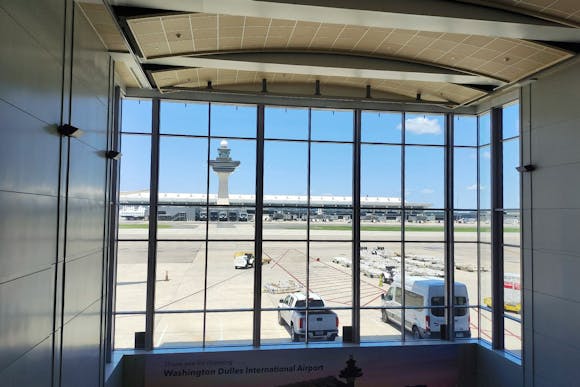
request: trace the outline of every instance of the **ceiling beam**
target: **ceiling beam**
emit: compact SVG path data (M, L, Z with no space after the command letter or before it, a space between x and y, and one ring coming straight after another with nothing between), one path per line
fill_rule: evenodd
M509 11L477 5L452 1L428 0L403 1L397 0L357 0L356 2L348 0L265 0L259 1L245 0L108 0L115 5L162 9L187 12L197 12L307 21L315 22L354 25L370 27L393 28L437 32L470 34L495 37L562 42L580 42L580 29L567 27L556 23Z
M240 52L236 53L207 54L203 55L159 57L141 60L143 64L150 64L183 67L203 68L296 74L318 76L332 76L352 78L397 80L489 85L495 87L503 85L504 81L484 76L465 73L455 70L418 63L372 57L315 52Z

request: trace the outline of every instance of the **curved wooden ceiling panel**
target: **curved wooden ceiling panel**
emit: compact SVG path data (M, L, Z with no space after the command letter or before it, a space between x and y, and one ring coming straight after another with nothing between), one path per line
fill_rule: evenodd
M574 23L580 24L580 2L577 0L489 0L488 2L491 6L495 3L501 5L514 7L516 9L520 9L534 12L537 15L544 15L558 19L570 21Z
M171 55L177 55L234 50L246 50L275 49L324 50L374 55L411 60L448 67L477 74L492 76L510 82L518 80L572 56L569 52L532 42L515 39L499 38L462 34L440 33L410 30L368 27L238 16L203 14L178 15L132 19L128 23L143 54L148 58Z

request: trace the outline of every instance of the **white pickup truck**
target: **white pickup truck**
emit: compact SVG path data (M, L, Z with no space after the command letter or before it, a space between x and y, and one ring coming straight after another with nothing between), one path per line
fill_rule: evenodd
M306 322L306 310L286 310L290 308L306 309L306 297L302 292L297 292L289 295L279 301L278 321L280 325L288 325L292 341L298 341L306 336L307 324L308 326L308 336L309 340L325 340L334 341L338 335L338 330L339 320L337 314L330 310L309 310L308 315L308 324ZM309 308L325 308L324 302L321 297L313 293L309 293L308 304Z

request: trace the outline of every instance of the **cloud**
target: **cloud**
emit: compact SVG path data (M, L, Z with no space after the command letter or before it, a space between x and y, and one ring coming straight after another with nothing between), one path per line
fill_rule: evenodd
M466 190L472 191L477 190L477 184L473 184L468 186L467 185Z
M424 117L416 117L416 118L405 119L405 126L406 130L414 134L420 135L427 134L433 135L437 135L442 133L442 129L437 119L431 119ZM400 124L397 127L400 131L402 128Z
M483 157L486 159L491 159L491 155L489 151L487 151L483 153Z
M421 193L426 195L431 194L435 193L434 192L434 190L429 188L425 188L420 191Z

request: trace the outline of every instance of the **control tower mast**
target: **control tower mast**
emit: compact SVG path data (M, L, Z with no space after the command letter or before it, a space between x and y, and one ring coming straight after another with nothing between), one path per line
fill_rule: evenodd
M234 172L236 168L240 165L240 161L232 160L230 156L230 149L226 140L222 140L218 149L218 157L214 160L209 161L210 165L215 173L217 173L219 179L219 183L217 203L219 205L229 205L229 175Z

